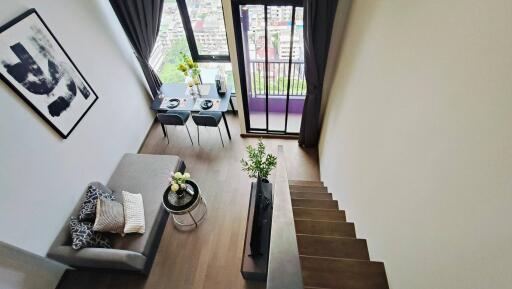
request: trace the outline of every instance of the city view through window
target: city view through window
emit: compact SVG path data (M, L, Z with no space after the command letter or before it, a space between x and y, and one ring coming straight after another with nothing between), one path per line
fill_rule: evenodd
M269 5L238 5L240 16L240 28L241 40L244 54L245 80L249 121L249 130L269 131L289 133L297 133L300 125L306 89L304 58L303 29L303 7Z
M294 34L291 40L293 6L267 6L267 51L265 55L265 10L263 5L246 5L241 7L242 19L246 19L247 23L242 23L242 32L244 36L248 62L246 66L250 73L247 85L253 97L265 96L265 82L268 78L268 90L269 96L278 97L286 97L288 90L288 79L290 82L290 97L304 96L306 87L304 76L303 19L303 8L297 7L295 13ZM267 57L267 67L265 67L265 57ZM291 66L288 64L291 56Z
M303 9L298 7L295 13L295 22L293 39L291 39L292 6L269 6L267 10L267 36L268 74L265 69L265 13L262 5L254 6L249 5L245 8L250 8L248 29L246 29L246 43L249 63L246 63L246 69L249 73L248 86L250 97L265 97L265 80L268 75L268 87L269 97L284 97L287 93L288 78L290 80L290 97L304 97L306 87L304 77L303 20ZM165 0L159 35L153 51L150 63L164 83L184 83L184 74L176 69L180 61L179 54L181 52L191 55L180 13L176 0ZM229 55L221 0L185 0L197 49L200 55ZM234 92L232 69L231 63L207 62L200 62L202 82L213 83L219 66L223 66L228 78L228 84ZM292 61L291 69L289 66L290 48Z
M153 51L150 63L164 83L183 83L185 79L183 73L177 70L177 66L181 60L179 56L180 52L191 55L180 13L176 0L166 0L164 4L159 35ZM186 0L186 4L191 23L192 29L199 54L204 55L229 55L221 3L221 0ZM206 83L213 83L217 72L220 66L223 66L228 78L228 85L234 90L232 71L231 63L207 62L200 62L201 74L202 81Z

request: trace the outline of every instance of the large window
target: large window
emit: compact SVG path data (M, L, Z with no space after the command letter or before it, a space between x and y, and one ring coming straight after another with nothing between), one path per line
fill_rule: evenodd
M199 61L229 61L229 54L222 5L221 0L176 0L180 10L191 53L193 58Z
M234 86L232 68L229 57L221 0L166 0L164 4L159 35L153 51L150 63L164 83L184 83L184 74L177 70L177 66L181 60L179 54L183 52L191 56L200 65L202 83L214 83L216 74L221 66L227 74L229 86L234 93Z
M159 35L150 60L150 64L164 83L181 83L185 80L183 73L177 70L177 66L180 61L178 53L183 52L190 55L189 48L180 16L179 10L175 0L166 0L164 4Z

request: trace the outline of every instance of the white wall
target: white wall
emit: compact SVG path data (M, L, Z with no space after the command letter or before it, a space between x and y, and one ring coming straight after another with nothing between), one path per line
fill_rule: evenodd
M147 91L143 83L141 73L132 54L129 43L107 1L51 0L16 0L0 2L0 23L5 23L30 8L36 8L99 97L97 101L67 140L63 140L12 91L0 80L0 160L1 164L0 177L1 190L0 197L0 240L40 255L45 255L51 243L89 182L94 180L107 181L124 152L137 152L154 118L148 107Z
M329 91L333 85L333 82L336 81L335 77L341 52L341 48L343 44L345 29L346 28L352 0L339 0L331 34L332 35L329 48L328 57L328 61L326 65L323 86L323 96L321 104L320 119L323 120L327 103L329 98Z
M512 1L504 0L482 1L412 1L408 0L368 1L353 1L344 42L326 112L320 146L320 162L322 178L347 212L348 219L355 222L358 237L367 238L372 259L384 261L391 287L397 289L510 288L512 280L512 126Z

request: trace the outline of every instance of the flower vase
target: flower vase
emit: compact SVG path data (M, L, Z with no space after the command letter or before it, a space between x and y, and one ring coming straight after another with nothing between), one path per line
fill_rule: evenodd
M188 86L187 88L187 92L186 90L187 95L195 100L198 96L197 89L196 91L195 85L193 86Z
M188 88L188 92L189 96L193 97L191 98L196 98L198 95L197 90L195 86L189 86Z
M198 97L201 98L201 92L198 84L195 85L196 88Z
M186 91L188 95L194 98L196 97L197 92L195 91L195 87L193 78L191 76L187 76L185 79L185 84L187 85L187 89Z

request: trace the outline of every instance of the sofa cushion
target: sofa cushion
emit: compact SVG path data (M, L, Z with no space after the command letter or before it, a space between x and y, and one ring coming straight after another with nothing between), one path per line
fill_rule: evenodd
M100 197L97 201L96 210L96 216L93 228L94 231L116 233L123 233L124 225L124 212L123 205L115 201L108 200Z
M74 217L70 217L70 224L69 222L72 241L72 248L76 250L83 248L91 247L104 248L111 248L111 244L109 239L101 233L93 231L93 227L92 223L88 222L81 222Z
M145 227L144 212L142 194L134 194L124 191L123 192L123 204L125 215L125 220L124 233L139 233L143 234L145 231Z
M84 200L81 206L78 217L79 221L89 221L93 222L95 218L96 212L96 203L99 197L104 198L110 200L114 200L115 198L111 190L110 190L104 186L97 182L89 184L87 189Z
M155 243L155 239L160 237L159 231L161 232L167 221L167 212L163 209L162 202L163 194L169 183L169 177L170 173L178 169L178 166L181 162L178 156L160 155L130 154L125 154L108 182L107 187L111 189L118 200L122 200L122 191L141 194L143 199L145 226L145 233L142 235L137 234L125 235L124 237L117 235L111 237L112 243L112 247L116 249L127 250L141 253L147 256Z

